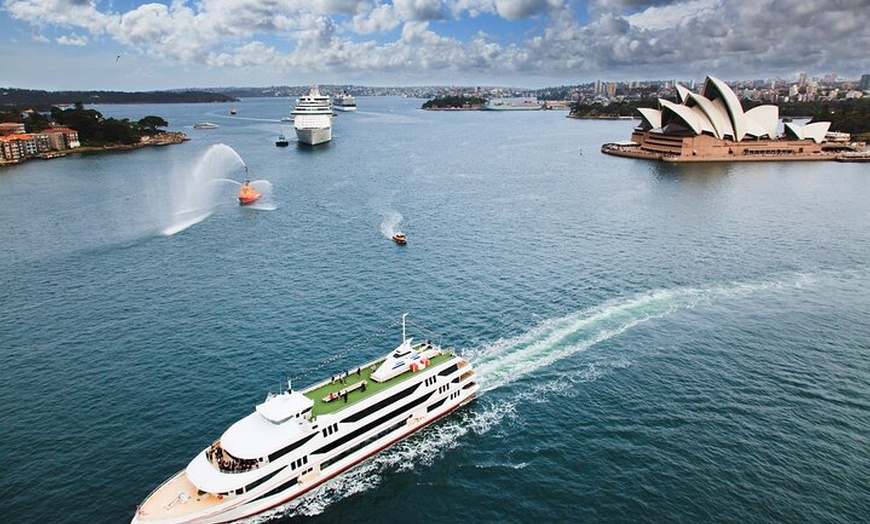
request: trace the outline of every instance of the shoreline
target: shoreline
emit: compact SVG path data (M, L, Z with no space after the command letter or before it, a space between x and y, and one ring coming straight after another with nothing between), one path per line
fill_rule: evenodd
M72 154L94 153L116 151L128 151L153 146L166 146L176 144L180 144L190 140L189 136L182 132L167 132L154 135L148 135L141 137L139 142L135 144L108 144L100 146L86 146L70 149L46 151L11 162L0 159L0 167L19 165L30 160L46 160L63 157Z

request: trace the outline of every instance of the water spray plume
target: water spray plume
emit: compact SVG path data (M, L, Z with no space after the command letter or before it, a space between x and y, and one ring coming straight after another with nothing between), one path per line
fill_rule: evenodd
M169 182L173 185L172 192L169 198L171 204L169 220L169 224L161 230L164 235L173 235L203 221L213 213L217 204L214 181L228 179L227 175L245 165L238 153L229 146L221 143L210 147L190 172L174 178Z

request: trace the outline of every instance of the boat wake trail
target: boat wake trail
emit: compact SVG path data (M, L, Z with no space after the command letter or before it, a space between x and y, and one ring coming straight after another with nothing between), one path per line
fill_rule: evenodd
M690 309L717 301L737 299L777 289L802 287L807 281L806 275L793 274L763 282L741 283L703 288L689 287L655 290L628 297L612 299L600 305L562 317L547 320L527 332L512 338L499 340L484 347L463 352L475 366L481 382L480 394L500 388L621 334L640 324L671 315L681 310Z
M610 371L628 367L631 362L618 356L607 363L592 363L562 372L528 387L511 390L505 395L495 395L498 390L509 390L511 384L533 374L540 373L559 361L567 359L644 323L669 316L685 310L772 292L782 289L792 290L803 287L812 279L806 275L791 273L760 282L740 283L702 288L694 287L655 290L610 300L600 305L561 317L547 320L527 332L515 337L498 340L485 346L462 351L475 367L482 387L472 409L461 409L442 421L394 445L353 470L329 481L319 490L291 507L278 508L271 516L313 516L324 512L330 505L351 495L377 487L389 474L430 466L442 458L444 454L460 445L468 433L483 435L517 417L517 407L527 403L546 402L555 397L578 389L566 387L566 381L572 384L595 381Z

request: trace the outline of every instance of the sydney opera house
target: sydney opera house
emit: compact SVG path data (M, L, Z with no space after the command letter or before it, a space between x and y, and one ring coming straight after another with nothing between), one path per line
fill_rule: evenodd
M701 94L694 93L677 84L678 103L659 98L659 109L640 108L641 122L634 130L630 141L603 144L602 152L614 155L674 162L789 160L833 160L840 147L826 147L825 138L831 122L819 122L802 125L785 122L783 135L778 137L779 119L779 107L772 105L761 105L745 111L733 90L722 81L708 76L705 81Z

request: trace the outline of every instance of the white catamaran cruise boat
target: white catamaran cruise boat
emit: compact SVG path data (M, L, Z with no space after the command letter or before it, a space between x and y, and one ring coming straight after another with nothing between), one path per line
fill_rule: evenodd
M286 392L270 395L249 414L229 427L220 438L198 453L188 465L157 488L138 506L132 524L212 524L229 522L254 515L302 496L321 484L472 400L479 388L471 364L453 352L427 341L416 343L405 336L405 319L402 315L402 343L388 354L299 391L292 390L289 383Z
M309 94L298 98L292 114L294 118L294 125L299 142L309 145L316 145L332 141L332 130L333 108L329 97L320 93L316 86L311 88Z

